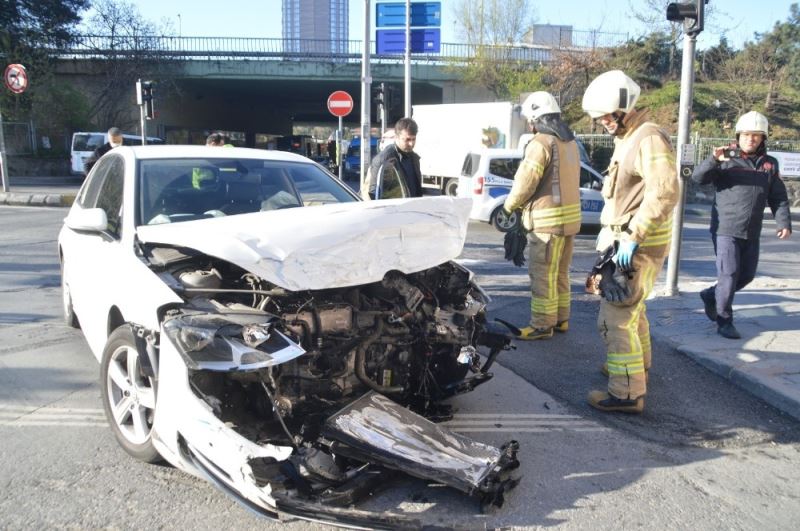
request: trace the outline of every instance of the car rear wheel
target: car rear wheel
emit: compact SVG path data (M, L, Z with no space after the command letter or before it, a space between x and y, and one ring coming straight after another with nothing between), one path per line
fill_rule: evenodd
M134 334L130 326L124 325L115 330L109 338L101 359L101 389L105 413L117 441L126 452L139 460L150 463L162 460L152 442L152 430L154 418L156 398L156 389L153 379L143 372L141 357L146 354L137 352Z
M517 227L521 222L518 211L513 211L509 217L504 213L501 205L492 212L490 219L490 223L498 230L502 232L508 232Z
M79 322L73 308L70 290L65 278L64 265L62 261L61 270L61 279L62 301L62 311L64 320L67 325L73 328L80 328Z
M445 195L450 196L456 196L458 187L458 179L448 179L444 185L444 191Z

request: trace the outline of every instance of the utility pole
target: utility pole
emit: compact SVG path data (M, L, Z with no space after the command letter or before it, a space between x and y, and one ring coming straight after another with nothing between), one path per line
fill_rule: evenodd
M404 68L404 117L412 117L411 96L411 28L411 0L406 0L405 15L405 45Z
M697 35L703 30L705 4L709 0L691 0L687 2L671 3L667 6L667 19L671 21L682 21L684 25L684 34L679 111L677 168L679 189L679 194L673 217L673 227L671 245L668 260L666 295L674 296L679 294L678 283L682 234L686 196L686 181L691 177L694 164L694 145L690 144L691 113L693 96L695 48Z
M361 128L360 163L360 182L364 184L366 172L371 160L371 140L370 136L371 122L371 88L370 65L370 0L364 0L364 29L362 49L361 101Z

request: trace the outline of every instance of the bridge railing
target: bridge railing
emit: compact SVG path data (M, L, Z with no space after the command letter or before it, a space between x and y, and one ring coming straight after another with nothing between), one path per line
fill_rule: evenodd
M329 40L229 37L205 37L142 35L79 35L68 48L53 51L59 56L68 58L77 57L103 58L132 56L155 57L177 60L307 60L339 62L358 62L361 58L362 41L356 40L333 41ZM441 52L437 54L412 53L412 61L419 63L465 62L481 57L496 61L544 62L552 60L554 50L582 50L586 48L533 45L482 45L451 43L441 43ZM396 63L404 61L402 55L377 54L374 40L370 44L370 56L378 62Z

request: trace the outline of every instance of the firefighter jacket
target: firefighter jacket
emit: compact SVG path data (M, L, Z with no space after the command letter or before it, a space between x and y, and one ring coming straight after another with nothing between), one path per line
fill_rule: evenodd
M678 198L678 185L674 154L667 133L654 123L646 121L647 113L634 111L626 114L623 123L625 130L624 136L615 138L615 148L602 191L605 203L601 216L602 229L598 239L597 249L603 251L616 240L627 239L639 244L639 252L656 257L664 257L668 254L672 228L672 214Z
M745 239L758 239L761 232L764 210L768 204L774 216L778 229L791 229L790 211L786 188L779 174L778 161L762 149L752 157L739 157L720 162L711 155L697 167L692 177L694 181L700 184L712 184L716 190L710 227L711 233Z
M570 236L579 233L581 219L579 186L580 168L578 148L575 140L563 141L551 134L537 133L525 148L525 155L514 177L512 188L504 203L504 209L510 212L522 208L522 225L529 231Z
M362 199L374 199L376 190L378 173L382 167L393 166L404 179L410 197L422 197L422 176L420 168L420 156L414 152L405 153L398 149L394 143L385 147L383 151L374 157L371 162L365 177L366 182L362 189Z

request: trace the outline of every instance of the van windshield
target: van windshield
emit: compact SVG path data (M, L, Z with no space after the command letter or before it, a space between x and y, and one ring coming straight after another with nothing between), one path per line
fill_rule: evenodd
M73 135L72 151L82 151L91 152L105 143L105 134L99 133L77 133Z

